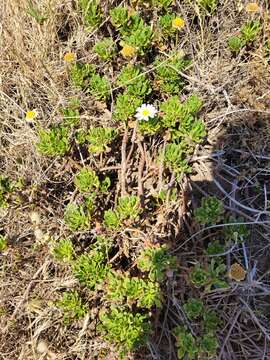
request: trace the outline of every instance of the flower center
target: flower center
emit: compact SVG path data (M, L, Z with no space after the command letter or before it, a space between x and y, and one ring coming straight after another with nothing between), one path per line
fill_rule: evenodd
M144 109L142 112L142 115L145 116L149 116L150 115L150 111L148 109Z
M26 113L26 117L30 119L33 119L34 118L36 114L35 111L29 111Z

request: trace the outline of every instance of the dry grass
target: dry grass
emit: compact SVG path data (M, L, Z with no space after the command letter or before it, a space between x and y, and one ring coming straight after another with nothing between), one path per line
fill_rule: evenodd
M181 195L173 205L167 203L157 211L155 224L145 223L144 232L132 232L129 228L121 234L122 253L133 258L147 242L166 239L181 264L179 274L173 279L169 278L164 286L166 300L162 312L153 315L154 332L147 349L129 357L133 359L177 359L171 328L178 323L186 323L182 306L188 296L201 296L210 308L217 310L224 325L219 334L220 346L216 360L255 360L270 359L269 302L270 289L269 268L269 198L270 80L269 63L264 54L264 40L270 37L269 6L266 1L261 1L263 30L255 45L247 55L232 57L227 45L228 38L236 33L248 16L238 7L245 2L221 1L217 13L207 20L195 18L193 1L175 2L188 23L187 35L179 40L178 46L193 58L193 65L187 74L186 92L199 93L205 103L202 114L209 131L207 144L198 147L194 156L194 173L180 184ZM38 138L36 127L24 121L25 110L34 108L38 110L38 123L45 128L62 121L58 111L70 98L79 97L81 101L83 126L112 123L111 109L69 85L68 70L62 56L70 50L85 62L97 61L90 47L101 34L86 32L74 2L69 0L44 0L34 2L47 19L42 26L27 14L28 0L2 1L0 36L0 136L1 152L0 157L1 173L15 180L21 176L27 185L7 209L0 209L0 231L8 236L8 250L0 255L0 360L77 359L118 359L117 355L104 341L96 332L97 316L101 306L93 294L83 290L84 299L90 303L89 315L82 321L76 322L67 328L63 326L61 314L54 304L64 289L72 289L76 284L69 267L55 261L50 254L48 236L65 237L68 233L63 222L64 206L73 195L69 187L77 170L72 159L49 159L38 154L35 145ZM208 240L219 236L223 225L202 230L193 219L193 209L199 206L201 195L216 195L223 199L227 211L242 217L251 230L251 235L242 245L232 249L226 256L227 270L234 261L243 262L249 275L243 283L230 282L227 290L204 293L187 287L188 270L193 261L202 259L204 246ZM140 163L144 187L148 191L157 177L160 170L152 159L160 144L154 140L149 150L140 149L146 158ZM38 229L30 220L31 210L37 210L42 218ZM38 346L43 340L48 348L46 353L38 353ZM132 167L137 169L140 155L134 155ZM116 1L104 1L103 8L108 10ZM83 242L87 233L80 233L77 238ZM119 166L119 162L112 159L109 166ZM100 166L99 160L94 160L96 167ZM79 168L84 164L76 159ZM253 191L255 186L260 186L258 192ZM129 190L136 191L129 182ZM99 231L97 225L91 233Z

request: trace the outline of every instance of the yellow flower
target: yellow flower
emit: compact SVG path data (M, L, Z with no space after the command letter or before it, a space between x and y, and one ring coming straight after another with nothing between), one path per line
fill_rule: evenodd
M136 48L132 46L125 44L124 43L122 50L119 52L125 57L134 57L136 54Z
M75 54L71 52L67 52L64 56L64 61L67 62L73 62L76 58Z
M36 109L32 109L34 110L28 110L25 115L25 120L28 121L33 121L38 115L38 113Z
M252 13L257 12L261 9L260 8L257 3L253 2L249 3L246 6L246 11Z
M180 17L176 17L176 18L172 20L172 27L178 29L178 30L182 29L185 25L185 21L181 18Z
M228 276L233 280L238 281L242 281L244 280L246 275L246 271L244 269L240 264L236 263L235 263L231 266Z

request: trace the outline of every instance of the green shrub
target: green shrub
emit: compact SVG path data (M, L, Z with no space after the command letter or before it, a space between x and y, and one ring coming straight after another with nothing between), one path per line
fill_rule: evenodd
M93 49L102 60L106 61L111 60L115 57L116 53L116 48L115 41L110 37L106 37L108 38L105 38L96 43Z
M101 314L100 317L101 323L100 328L105 334L105 338L110 342L115 344L119 351L120 357L122 360L128 353L128 352L136 349L145 344L150 330L150 326L148 318L146 315L136 314L121 308L111 308L109 312Z
M160 284L149 281L146 281L137 277L131 277L123 274L119 274L115 272L112 272L108 275L107 296L108 299L117 303L121 303L126 302L130 305L136 303L138 307L145 308L149 309L154 306L161 307L161 293L159 285Z
M68 292L64 292L61 300L60 300L55 304L63 311L64 317L64 323L67 325L71 323L72 321L81 319L82 318L87 314L87 309L85 305L83 305L82 301L77 291L70 291Z
M86 0L79 0L79 5L82 12L83 17L85 24L91 28L96 27L102 22L102 14L101 10L99 6L99 0L90 0L92 1Z
M74 250L72 242L70 239L62 239L57 243L55 243L52 249L52 255L58 260L65 262L69 262L73 260L74 254Z
M202 268L200 264L196 264L190 273L189 278L191 283L197 287L206 286L209 282L209 275L208 271L203 268Z
M176 17L177 16L173 13L166 13L165 15L161 16L160 17L158 21L158 25L161 30L161 33L163 37L165 37L172 36L176 31L176 29L172 26L172 22Z
M163 245L159 247L149 247L144 249L141 253L137 261L137 265L140 270L144 272L149 272L148 276L151 281L164 281L166 271L170 269L174 269L176 265L176 258L170 255L169 256L167 245Z
M201 9L210 15L211 14L216 10L218 4L218 0L196 0L197 3Z
M184 327L180 326L178 326L178 327L174 329L174 335L176 339L176 340L177 353L179 360L190 359L188 360L193 360L197 359L197 356L199 352L199 349L195 339L191 333Z
M153 135L157 133L161 128L161 126L160 119L156 117L154 118L149 118L149 120L147 121L139 121L138 124L138 128L141 134L148 135Z
M189 166L187 157L189 153L193 150L189 147L185 141L181 141L180 143L170 143L166 145L165 149L164 158L164 162L167 167L176 174L177 178L177 179L181 179L182 174L191 172L191 167Z
M207 334L203 336L200 342L200 352L202 356L207 356L207 358L211 358L215 356L216 354L217 349L219 346L219 344L216 336L211 334Z
M67 205L64 216L64 220L66 224L70 229L74 231L79 230L84 230L88 228L90 224L91 216L89 212L90 211L86 211L84 206L82 205L76 205L71 203Z
M250 233L249 229L248 229L247 225L243 224L236 224L238 223L242 223L246 220L243 217L235 218L232 216L230 216L227 222L232 224L235 223L235 225L226 226L224 231L226 239L231 242L235 242L237 243L242 242L249 237Z
M184 115L184 111L183 106L180 102L178 96L174 96L172 97L171 97L160 105L160 110L162 113L161 121L163 126L166 128L173 128L175 127L177 123L183 119Z
M60 112L63 116L63 124L68 127L72 127L71 128L79 125L80 121L80 111L79 113L80 105L80 100L76 99L78 98L74 98L72 99L71 99L66 107L62 107L60 108Z
M172 5L173 1L174 0L152 0L152 6L154 7L158 7L165 8L165 9Z
M156 81L162 92L164 92L172 95L177 94L184 88L185 82L179 72L183 72L190 63L190 60L184 59L182 53L173 53L169 55L168 59L161 58L157 58L154 63L155 69L155 75Z
M42 129L39 130L39 140L37 144L37 148L39 152L43 155L52 156L64 156L68 152L70 148L69 133L67 128L59 125L52 128L48 130Z
M127 7L119 6L116 7L110 10L111 21L114 26L118 28L126 26L129 18L128 9Z
M117 80L117 84L125 89L125 93L130 95L132 96L145 98L144 97L152 92L151 91L150 83L145 74L142 72L140 67L138 66L130 65L126 65L122 70Z
M200 120L195 118L192 116L186 116L182 121L178 127L178 129L173 130L172 133L172 138L175 139L182 137L186 139L189 142L200 143L206 135L206 131L204 123Z
M221 322L216 313L214 312L216 311L204 311L203 316L203 324L204 332L208 333L212 333L217 331L219 326L220 326Z
M256 38L258 34L261 29L261 26L260 21L256 20L253 20L249 22L242 26L240 31L241 31L242 38L245 43L249 43L254 41Z
M14 188L14 184L12 184L12 182L9 177L1 175L0 176L0 208L4 208L8 207L8 201L7 203L8 197L8 195L12 192Z
M228 42L228 46L230 50L234 53L239 53L241 49L245 46L246 42L244 40L241 36L234 36L230 38L229 38Z
M131 26L127 29L129 30L125 29L122 33L123 37L123 42L128 45L137 48L139 52L139 54L143 55L147 49L151 44L153 36L153 32L152 31L151 26L145 25L145 24L142 19L141 19L136 15L132 16L131 17Z
M92 290L99 289L107 275L109 270L110 270L110 266L106 262L107 259L105 254L101 251L92 251L87 254L83 254L78 257L75 262L73 266L73 272L75 276L79 281L81 283L86 286Z
M220 221L222 215L224 210L222 202L217 198L214 196L210 197L205 197L202 199L201 206L195 210L195 218L200 224L205 225L210 225L215 224Z
M99 189L100 183L99 179L94 170L83 168L76 176L74 182L76 187L82 192L90 192Z
M121 226L121 221L117 212L111 209L110 209L104 212L104 225L108 228L114 230L116 230L120 228Z
M183 306L185 311L187 315L190 320L194 320L202 316L203 316L204 310L204 306L203 302L199 299L194 298L190 298L184 306Z
M225 247L217 240L212 240L208 245L206 252L207 255L214 255L223 253L225 251Z
M105 76L102 76L98 74L93 74L90 80L88 89L91 95L92 95L98 100L106 100L110 95L110 83Z
M141 211L139 198L136 196L128 195L126 196L120 197L118 200L118 204L116 210L119 216L120 220L132 219L136 219L139 215Z
M116 103L113 117L114 116L115 120L122 121L126 121L134 115L138 107L142 104L142 100L139 98L134 96L130 96L128 93L124 92L123 94L119 94L116 99Z
M73 64L70 69L70 77L73 84L75 86L84 90L85 89L89 86L89 83L92 76L95 72L95 66L92 64L86 64L78 62L74 64Z
M204 286L206 291L210 291L213 288L225 288L229 286L223 279L226 272L226 267L224 263L220 260L216 260L212 259L210 263L208 264L208 268L206 269L201 266L201 264L196 264L191 271L189 275L190 282L197 287L201 287Z
M112 128L102 127L98 127L94 128L91 128L86 136L86 139L89 144L89 152L94 153L100 153L105 151L108 150L108 146L116 137L118 133L117 129Z

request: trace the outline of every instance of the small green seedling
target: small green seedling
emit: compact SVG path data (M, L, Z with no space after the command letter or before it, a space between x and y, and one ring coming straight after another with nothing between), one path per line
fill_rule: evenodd
M57 301L56 305L63 311L63 316L64 322L67 326L75 320L78 320L84 317L87 313L87 309L85 305L83 305L82 301L77 291L67 291L69 292L64 292L61 300Z
M116 48L115 41L110 37L108 37L96 43L94 47L93 46L93 50L102 60L106 61L111 60L115 57L116 53Z
M221 201L217 198L214 196L210 197L205 197L202 199L201 206L195 210L195 218L200 224L205 225L211 225L215 224L219 222L224 211L223 205Z
M91 218L91 214L87 211L83 205L77 205L70 203L72 204L67 205L64 216L64 220L66 224L70 229L74 231L79 230L85 230L89 227Z
M100 288L110 269L110 265L106 264L107 260L106 255L103 251L92 251L87 254L83 254L78 257L75 262L73 266L73 272L75 276L79 281L81 283L89 288L93 290Z
M104 152L108 151L108 146L116 137L118 133L117 129L112 128L102 127L97 127L95 128L91 128L86 136L86 140L89 144L89 152L98 154Z
M74 256L74 250L72 242L70 239L60 239L58 243L55 243L53 247L51 252L55 259L65 262L70 262L73 260Z
M86 25L91 29L98 26L102 21L102 13L99 5L100 1L98 0L90 0L92 1L86 0L79 0L79 5L82 12L83 18Z
M69 132L67 128L63 126L59 125L60 126L55 126L48 130L42 129L39 130L39 140L37 144L37 148L39 152L43 155L50 156L63 156L69 151L70 147L69 136Z
M116 103L114 112L113 116L115 120L128 122L127 121L135 114L137 108L142 105L142 99L139 98L134 96L129 95L127 92L122 93L124 94L119 94L116 99Z
M137 261L137 265L140 270L144 272L148 272L148 276L151 281L157 281L159 282L164 280L166 274L166 270L175 269L176 265L176 257L169 255L167 245L163 245L159 247L149 247L144 249L141 253Z
M105 334L105 338L116 346L119 352L120 358L124 359L129 352L137 349L145 344L150 331L150 327L149 320L147 315L136 314L123 308L114 308L112 307L109 312L100 314L100 318L101 322L100 329Z
M28 15L35 19L36 22L41 25L47 20L47 17L43 15L39 9L33 4L32 0L28 0L28 4L27 9L26 11Z
M0 236L0 252L4 252L2 251L6 250L7 246L7 240L5 236L1 235Z
M90 192L95 191L99 189L100 183L99 179L94 170L83 168L76 176L74 182L76 187L82 192Z

